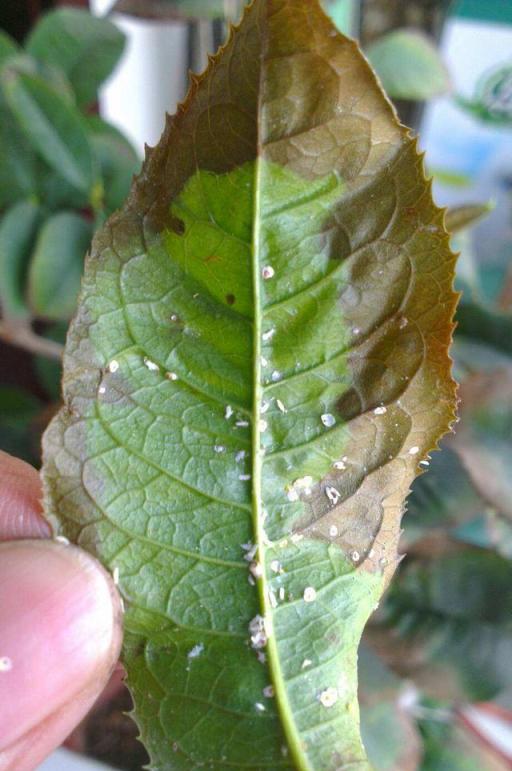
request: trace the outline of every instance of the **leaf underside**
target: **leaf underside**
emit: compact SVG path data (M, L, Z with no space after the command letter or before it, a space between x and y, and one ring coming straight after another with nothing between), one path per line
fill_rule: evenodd
M454 265L441 212L435 207L414 142L400 125L356 44L340 35L312 0L255 0L221 53L199 79L147 159L124 208L97 235L87 265L78 312L67 339L64 384L65 406L46 433L44 474L46 509L60 531L117 571L126 607L124 657L137 720L154 769L331 769L368 768L359 734L356 668L357 648L362 629L395 567L402 504L419 465L453 420L454 390L448 354L455 301L452 285Z

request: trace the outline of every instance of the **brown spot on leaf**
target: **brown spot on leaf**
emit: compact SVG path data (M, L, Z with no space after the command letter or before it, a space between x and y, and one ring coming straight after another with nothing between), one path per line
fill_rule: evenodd
M186 232L186 227L184 221L176 217L172 217L170 224L170 228L172 232L178 235L182 235Z

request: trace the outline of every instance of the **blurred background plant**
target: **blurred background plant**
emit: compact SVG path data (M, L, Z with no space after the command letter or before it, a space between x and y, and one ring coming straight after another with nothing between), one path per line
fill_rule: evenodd
M512 226L509 171L503 172L505 194L495 204L476 194L469 174L449 162L439 163L426 140L428 164L444 200L454 203L446 215L455 250L461 252L457 283L462 293L454 350L455 375L461 384L461 419L456 432L443 443L443 452L433 454L427 474L417 479L409 499L402 544L406 556L395 581L367 629L360 656L362 720L366 745L375 771L504 771L512 766L512 466ZM153 84L170 111L184 92L187 67L202 68L207 53L223 41L228 20L236 19L243 3L238 0L116 0L112 21L68 6L50 12L33 25L22 46L0 30L0 301L1 309L0 448L39 465L39 436L59 403L60 361L66 328L75 307L83 261L94 231L126 198L146 130L125 119L124 127L136 149L117 127L98 116L98 92L124 54L126 32L131 42L122 67L137 48L135 23L142 25L143 44L164 25L175 25L182 35L181 63L165 73L169 82ZM493 143L504 135L512 148L512 63L498 61L475 81L473 93L460 94L439 51L444 25L457 4L438 0L325 0L325 7L341 30L358 35L402 119L425 137L432 133L432 106L438 97L475 133L486 126ZM145 764L144 750L135 740L136 730L123 711L130 707L127 694L118 689L71 738L70 745L122 768L138 770ZM102 114L116 118L120 103L101 90ZM485 228L485 217L492 228L497 221L504 233L499 250ZM126 74L120 100L131 101ZM158 133L163 111L153 107ZM464 0L466 14L479 3ZM102 0L90 0L93 8L105 7ZM491 0L482 13L490 18ZM22 30L6 23L20 38ZM37 3L27 3L37 16ZM512 11L503 19L512 25Z
M138 156L123 134L92 111L100 84L111 74L124 49L124 36L110 21L95 18L84 11L63 8L43 17L20 47L9 35L0 29L0 301L1 307L0 338L29 352L39 387L33 394L13 384L0 386L0 424L2 448L37 464L39 452L38 437L48 418L48 405L59 397L60 361L66 328L76 304L84 258L95 230L125 199L133 173L140 166Z

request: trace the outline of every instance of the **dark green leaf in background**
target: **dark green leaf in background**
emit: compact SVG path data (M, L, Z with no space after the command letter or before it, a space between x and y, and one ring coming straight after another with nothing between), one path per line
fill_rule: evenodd
M424 757L419 771L510 771L510 763L496 752L483 740L478 737L458 718L454 718L443 704L437 704L429 700L425 709L425 717L419 721L424 747Z
M389 622L403 635L422 641L425 661L446 666L458 677L469 701L490 699L512 683L510 663L512 659L512 562L498 555L475 549L421 563L412 563L402 570L390 593L385 608Z
M62 368L61 362L44 356L36 356L34 359L34 366L38 379L40 385L44 390L52 402L58 402L61 397L61 390ZM45 338L64 345L67 331L67 323L56 323L48 326L43 333L44 338Z
M36 315L51 320L68 320L75 309L83 267L84 258L89 246L93 231L92 223L76 213L70 212L61 212L49 218L40 230L29 270L29 296L32 309Z
M421 752L419 737L413 718L407 713L404 703L405 692L410 685L392 673L385 665L379 656L366 645L362 644L359 651L359 695L361 706L361 730L364 743L373 771L416 771L420 760Z
M493 509L488 507L484 514L456 527L452 532L453 537L464 543L482 548L495 550L498 554L512 561L512 523L508 517L501 515Z
M255 0L240 27L203 77L194 79L190 95L149 155L126 203L95 238L84 278L82 300L68 337L64 377L65 406L45 436L46 511L58 529L117 571L126 605L124 659L136 705L136 717L155 769L296 768L305 771L368 766L359 733L356 658L361 631L395 568L403 502L418 468L454 418L454 389L448 356L456 298L452 290L454 263L441 211L434 206L415 143L400 125L356 44L340 35L313 0Z
M450 530L482 516L489 504L478 494L469 475L458 456L452 448L444 447L442 454L433 454L428 472L415 480L407 505L407 515L404 520L405 538L403 548L407 549L411 544L435 530Z
M0 209L36 193L37 189L37 158L24 134L20 129L5 100L0 87Z
M0 386L0 433L2 445L2 450L35 465L39 463L36 436L31 430L31 424L36 418L41 409L41 403L31 394L19 388Z
M57 173L61 175L76 189L92 197L96 171L94 166L92 153L82 119L78 111L50 85L37 76L30 75L13 67L7 66L2 71L1 78L4 95L26 138L38 155L46 161Z
M0 65L2 65L6 59L10 57L19 53L19 48L16 42L6 33L0 28Z
M9 78L9 73L25 74L47 85L59 95L69 106L76 106L75 96L71 85L65 74L58 68L44 62L40 62L29 55L25 53L21 53L10 57L4 64L0 71L6 73L6 78Z
M464 301L460 304L457 314L457 339L468 344L486 349L491 358L495 365L499 363L502 356L504 366L510 363L512 352L512 315L495 311L483 305L473 302ZM479 366L478 358L471 354L465 357L469 369L473 360L473 370L481 368L486 369L486 366Z
M34 246L37 229L41 220L41 209L33 200L24 200L10 207L0 220L0 303L4 319L18 319L28 317L30 314L26 304L25 287L28 265Z
M79 105L88 105L96 99L98 87L111 74L121 55L124 47L124 34L108 20L96 18L83 10L68 8L61 8L47 14L34 29L26 44L27 51L38 59L62 69L72 85Z
M127 195L134 175L140 168L141 163L133 148L125 137L117 130L96 116L86 118L90 141L101 171L104 194L104 205L108 215L121 206Z
M37 172L38 170L38 197L49 211L54 212L62 209L67 210L74 208L80 210L86 210L91 208L90 193L78 190L59 174L52 169L45 163L38 159Z

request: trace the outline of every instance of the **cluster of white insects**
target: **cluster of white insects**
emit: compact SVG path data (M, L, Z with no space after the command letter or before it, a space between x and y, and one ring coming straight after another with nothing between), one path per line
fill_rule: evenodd
M272 634L272 624L269 616L256 615L249 624L250 643L262 664L266 662L265 649ZM288 484L285 489L287 500L293 503L312 495L315 481L311 475L305 475ZM248 563L249 581L252 585L265 578L263 566L257 558L258 546L251 543L242 544L245 559ZM316 695L322 706L328 709L334 706L340 697L337 687L329 686ZM281 585L275 589L265 588L265 595L272 610L286 600L286 589ZM142 363L151 372L159 372L169 381L175 382L180 379L175 372L167 371L145 355ZM244 418L239 418L234 408L228 404L224 410L224 417L228 422L234 418L232 426L237 429L250 428L250 422ZM330 482L324 486L323 491L331 507L335 507L341 500L343 494ZM271 398L261 402L261 416L266 414L273 403L281 414L287 414L288 409L280 398ZM301 599L306 605L317 601L318 591L312 586L305 586ZM336 418L332 413L326 412L320 415L319 419L324 428L330 429L336 427ZM186 654L189 661L197 658L205 652L204 643L198 643ZM345 456L331 464L336 471L346 471L349 465L349 457ZM265 282L275 277L275 269L268 264L262 268L261 275ZM278 559L270 561L270 570L279 576L286 572ZM277 332L274 326L262 333L263 343L271 342ZM235 462L242 465L250 455L244 449L235 452ZM114 358L105 369L111 374L118 372L121 364ZM330 524L328 531L329 538L336 539L339 535L338 525ZM278 383L284 375L278 370L273 370L270 375L270 382ZM259 433L263 434L268 428L267 418L260 417L258 424ZM213 450L216 455L225 455L227 451L226 445L214 444ZM271 698L275 695L274 686L268 685L263 690L263 697ZM372 410L376 416L386 416L387 408L382 404ZM240 482L250 482L252 477L250 473L241 472L237 475ZM8 671L10 660L5 657L0 660L0 671ZM360 553L354 549L350 555L352 562L358 564L361 559ZM255 711L263 712L267 709L263 701L254 703ZM407 452L413 457L420 452L420 448L414 444ZM312 659L304 659L301 669L306 670L313 665ZM291 543L296 543L304 537L300 533L290 536ZM119 583L119 569L114 567L113 576L115 584ZM102 381L97 392L104 395L107 386ZM269 366L269 362L263 355L260 362L263 367ZM383 568L388 562L383 557L379 563ZM178 321L178 315L172 314L171 321ZM353 329L353 334L360 334L360 329ZM419 461L423 465L428 465L428 461ZM287 545L286 538L281 545Z

